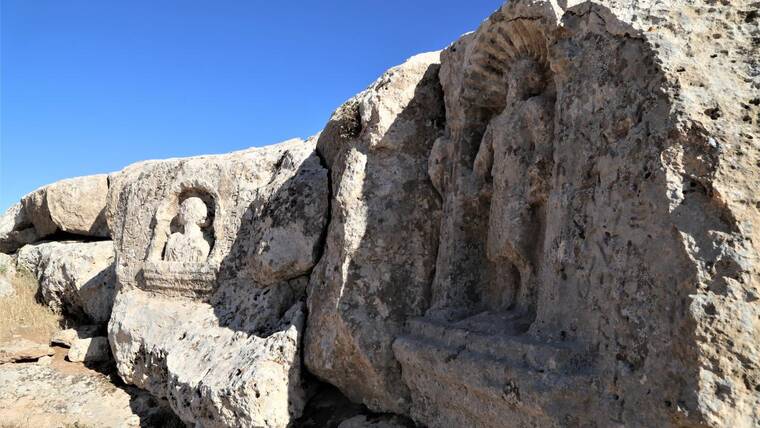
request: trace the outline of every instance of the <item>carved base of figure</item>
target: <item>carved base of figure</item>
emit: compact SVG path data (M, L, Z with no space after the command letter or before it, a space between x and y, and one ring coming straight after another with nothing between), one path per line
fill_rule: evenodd
M552 343L542 342L524 334L513 336L508 331L494 332L477 326L495 325L491 323L480 323L474 316L465 327L460 320L456 325L424 319L411 320L408 327L409 335L400 337L393 343L394 354L401 364L403 377L412 394L412 414L415 419L431 427L466 426L498 427L509 426L574 426L593 425L593 421L584 419L584 415L600 414L593 410L600 404L592 400L599 395L593 355L577 344L566 342ZM506 320L505 326L519 324L518 320ZM566 415L575 415L573 421L565 420Z
M192 263L159 261L161 262L146 262L143 268L143 274L144 282L142 287L144 290L170 296L201 297L210 295L213 291L217 276L217 270L207 263Z

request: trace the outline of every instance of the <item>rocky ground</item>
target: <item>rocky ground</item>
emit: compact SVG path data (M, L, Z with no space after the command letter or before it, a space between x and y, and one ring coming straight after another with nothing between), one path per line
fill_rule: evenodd
M0 297L0 401L0 428L19 427L164 427L183 426L165 403L160 403L146 392L124 384L117 375L107 347L103 349L92 341L100 331L98 325L64 329L72 320L66 319L38 301L39 285L27 272L18 272L6 259L0 265L0 280L8 291Z
M5 427L176 427L184 426L165 405L158 402L149 394L136 388L124 385L115 374L112 364L87 365L66 361L67 348L54 347L55 354L35 360L0 364L0 426Z
M101 324L81 324L81 318L52 309L61 307L48 298L48 282L39 283L31 273L6 256L0 260L0 284L4 288L0 300L0 428L61 427L66 428L105 427L181 427L186 426L173 412L166 401L158 400L146 391L124 383L119 376L104 335L105 327ZM312 393L301 418L294 422L293 426L308 428L402 428L415 426L411 420L397 415L373 413L364 406L350 401L335 388L311 379Z

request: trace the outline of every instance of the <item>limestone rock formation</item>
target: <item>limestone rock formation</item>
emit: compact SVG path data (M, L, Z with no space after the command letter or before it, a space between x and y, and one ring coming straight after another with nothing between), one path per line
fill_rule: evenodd
M92 175L62 180L42 187L24 196L21 201L11 206L0 217L0 252L11 253L25 245L37 242L46 237L60 233L95 239L108 237L108 230L105 218L105 210L108 191L108 175Z
M108 180L107 175L92 175L62 180L43 187L25 196L21 201L27 219L34 227L36 234L40 237L51 235L57 231L67 232L73 234L94 237L108 237L108 231L105 219L105 208L108 189Z
M281 144L224 155L146 162L133 165L110 177L108 220L116 252L116 269L119 287L109 327L109 338L120 376L127 382L168 400L178 416L188 423L203 426L255 426L282 427L301 414L306 398L302 376L300 343L305 319L303 302L308 275L320 255L320 245L327 221L328 195L328 174L314 151L315 141L292 140Z
M110 361L110 348L108 338L103 336L94 336L96 337L78 338L72 341L67 355L67 359L72 362L81 362L88 363Z
M308 295L309 316L305 347L306 366L317 376L339 387L344 394L373 408L404 413L408 394L401 380L400 368L392 353L391 344L408 317L421 315L428 304L436 254L440 202L427 176L427 159L433 143L442 131L443 109L441 88L438 82L438 52L415 56L404 64L388 71L369 88L338 109L320 136L317 147L332 172L332 214L323 257L311 277Z
M440 76L446 103L446 131L433 150L429 174L443 198L440 244L430 307L425 317L408 321L407 332L393 344L412 398L411 416L429 426L501 426L506 419L517 426L613 425L636 426L675 425L750 426L760 424L758 266L757 204L758 158L757 96L759 89L757 7L745 2L694 2L677 4L606 2L563 3L512 0L473 32L443 52Z
M422 54L391 70L335 112L319 137L223 155L136 163L115 174L55 183L32 193L0 217L0 250L41 279L41 295L54 306L108 323L108 341L121 378L167 402L184 423L205 427L252 426L410 426L410 419L425 427L476 426L760 426L760 172L760 8L750 0L664 2L509 0L474 32L464 35L441 53ZM94 332L63 332L56 340L72 345L73 359L84 359L94 341L106 355L105 341ZM300 420L310 390L302 361L311 373L353 401L347 404L317 396ZM37 242L41 240L72 238L111 237L113 242Z
M70 348L76 341L89 338L96 337L101 327L97 325L82 325L72 328L63 329L54 333L50 341L51 344Z
M42 300L53 309L76 318L88 318L96 323L106 324L110 318L115 292L115 279L113 269L114 253L112 241L79 242L73 241L54 241L28 245L18 250L17 265L34 274L39 281Z

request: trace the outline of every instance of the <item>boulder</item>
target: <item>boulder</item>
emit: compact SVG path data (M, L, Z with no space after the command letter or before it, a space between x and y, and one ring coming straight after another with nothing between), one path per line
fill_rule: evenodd
M115 293L115 280L113 268L114 254L112 241L79 242L73 241L61 241L59 242L47 242L24 246L18 252L16 265L33 273L39 281L42 300L54 310L76 317L92 320L96 323L105 324L109 320Z
M66 329L57 331L51 338L51 344L70 348L78 340L96 337L101 327L96 325L85 325Z
M30 361L34 361L39 359L44 356L54 355L54 349L45 344L42 344L18 337L14 337L12 340L0 343L0 364L15 362Z
M80 362L87 363L104 362L110 360L110 347L107 337L99 336L94 337L82 338L77 338L72 341L67 355L67 359L72 362Z
M105 219L105 209L108 191L108 175L102 174L73 178L59 181L40 188L22 198L23 211L26 216L26 220L33 225L37 236L41 238L60 231L72 234L91 237L108 237L108 231Z
M168 401L177 415L187 423L202 426L249 426L284 427L301 414L306 398L300 348L305 320L304 298L308 275L318 259L328 213L328 174L314 150L316 141L291 140L274 146L221 155L138 163L112 175L107 218L116 250L116 270L119 287L109 327L109 338L119 374L124 380Z
M54 361L54 357L49 355L48 355L41 357L37 360L37 364L41 366L51 366Z
M430 53L417 56L387 72L365 91L348 101L336 111L320 136L317 146L332 173L332 213L323 256L310 278L308 303L309 315L305 345L305 362L311 372L337 387L351 399L384 411L405 412L409 393L401 379L400 367L392 354L391 343L402 330L406 318L422 315L428 304L430 284L434 273L440 211L440 200L427 175L427 161L433 143L442 131L444 113L441 89L437 79L439 53Z

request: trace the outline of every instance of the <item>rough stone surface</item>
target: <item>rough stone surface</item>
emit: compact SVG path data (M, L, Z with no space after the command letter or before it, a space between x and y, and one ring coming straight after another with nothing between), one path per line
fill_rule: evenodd
M436 143L430 161L430 177L444 200L439 249L429 308L424 318L408 321L407 332L393 343L412 397L411 417L429 426L501 426L506 419L516 426L757 426L760 422L760 344L757 211L758 111L760 84L757 7L747 2L694 1L673 6L655 2L558 2L511 0L473 32L443 52L440 77L446 103L446 132Z
M350 399L362 402L371 408L397 412L405 411L408 393L401 379L400 367L393 357L391 344L407 317L421 315L428 304L430 285L434 269L440 201L427 176L427 159L433 143L442 130L443 106L441 89L438 83L438 52L415 56L402 65L390 70L365 91L349 101L336 111L319 138L318 149L332 172L332 211L324 255L311 277L308 297L309 317L305 346L306 365L312 373L340 388Z
M108 237L108 231L105 219L105 209L108 191L108 175L92 175L62 180L43 187L23 197L21 202L28 222L31 222L38 237L45 237L59 231L90 237Z
M51 340L51 344L66 347L71 347L74 342L81 339L85 339L95 337L100 329L100 326L94 325L85 325L76 327L60 330L53 334Z
M73 317L88 318L97 323L104 324L109 320L115 294L115 280L113 268L114 254L112 241L81 242L71 241L55 241L23 246L18 252L16 265L36 275L40 285L40 293L44 302L54 310L65 313Z
M328 197L328 176L314 150L315 141L292 140L281 144L224 155L139 163L112 175L107 218L115 244L119 289L109 327L109 338L120 376L127 382L168 400L176 414L188 423L203 426L251 426L284 427L300 415L307 397L302 377L300 342L305 320L303 302L308 274L320 255L319 248L327 221ZM182 240L186 244L175 247L173 242Z
M4 212L0 217L0 252L5 253L12 253L22 246L37 241L39 237L27 215L21 203L20 202L13 205Z
M760 11L757 2L700 0L672 3L662 2L510 0L473 32L463 36L442 52L420 55L395 68L337 110L316 142L297 141L225 155L143 162L103 179L77 185L57 183L30 194L0 217L0 251L16 252L17 265L35 271L56 303L80 294L81 272L102 272L66 258L83 242L25 245L58 232L98 235L102 206L75 195L108 193L105 215L116 255L117 294L109 326L110 345L122 379L168 401L181 420L195 426L411 426L401 413L428 427L575 426L760 426L760 192ZM313 399L300 420L309 392L301 358L314 375L340 389L352 402Z
M22 361L36 360L44 356L50 355L54 355L54 350L49 346L18 337L14 337L12 340L0 343L0 364Z
M408 421L399 417L390 415L388 416L384 415L375 417L369 417L365 415L359 415L346 420L342 422L338 425L338 428L407 428L415 425L410 425Z
M3 426L14 427L102 427L125 428L150 427L179 427L183 426L165 405L154 399L147 393L134 388L114 385L107 375L86 369L74 370L62 370L54 366L37 364L8 364L0 365L0 416Z
M72 341L67 355L67 359L72 362L81 362L85 363L98 362L104 362L110 360L110 348L108 338L103 336L85 338L78 338Z

